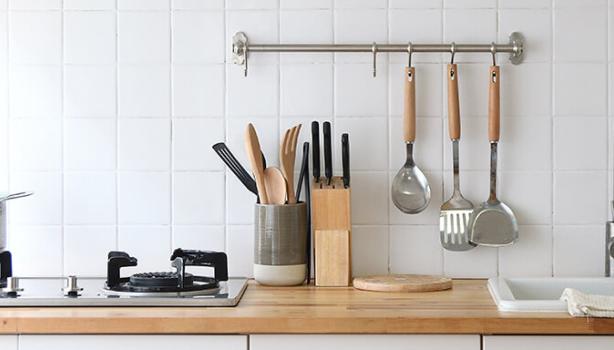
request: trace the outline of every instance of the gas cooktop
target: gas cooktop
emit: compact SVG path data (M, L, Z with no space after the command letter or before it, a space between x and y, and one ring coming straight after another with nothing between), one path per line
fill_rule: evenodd
M76 276L58 277L28 277L12 276L11 255L9 251L0 252L0 306L236 306L247 287L247 280L243 278L228 278L226 254L221 252L176 249L171 256L171 265L174 271L142 272L126 277L121 277L120 268L137 266L137 259L124 252L113 251L108 254L107 267L107 277L80 277ZM186 271L187 266L210 267L214 268L214 276L195 275Z

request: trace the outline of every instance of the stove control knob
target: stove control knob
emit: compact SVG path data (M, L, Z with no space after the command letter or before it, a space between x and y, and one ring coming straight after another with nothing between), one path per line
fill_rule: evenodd
M23 288L19 288L19 278L15 277L7 277L6 282L6 287L1 289L1 291L5 293L10 297L15 297L19 294L17 293L23 291Z
M64 293L64 295L71 297L75 297L79 296L79 292L80 292L84 289L79 287L78 286L77 281L77 277L75 276L69 276L66 278L67 282L67 286L62 289Z

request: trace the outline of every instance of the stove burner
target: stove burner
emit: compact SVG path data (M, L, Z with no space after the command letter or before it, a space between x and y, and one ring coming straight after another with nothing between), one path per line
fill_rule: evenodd
M228 281L227 270L227 260L226 253L176 249L171 257L172 265L177 270L173 272L150 272L138 273L126 278L120 277L120 268L127 266L137 266L137 259L123 252L109 252L107 279L105 290L116 293L134 295L151 295L156 294L183 295L208 294L219 290L219 281ZM185 266L207 266L214 267L215 277L198 276L185 272Z

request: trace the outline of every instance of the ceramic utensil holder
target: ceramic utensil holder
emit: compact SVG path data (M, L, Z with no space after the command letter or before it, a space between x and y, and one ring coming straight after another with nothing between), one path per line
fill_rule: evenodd
M351 192L349 187L345 188L341 177L332 177L330 185L326 184L326 178L312 184L312 224L314 232L315 280L316 286L349 286L351 282L351 211L350 204Z
M279 205L261 204L255 204L255 229L254 252L254 277L256 281L264 285L287 286L302 284L306 278L307 261L306 250L307 228L307 207L305 203Z

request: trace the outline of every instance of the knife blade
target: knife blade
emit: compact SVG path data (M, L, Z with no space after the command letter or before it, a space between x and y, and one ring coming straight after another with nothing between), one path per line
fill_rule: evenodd
M311 125L312 139L313 151L312 155L313 163L313 176L317 184L320 180L320 152L319 121L313 121Z
M350 183L350 161L349 138L349 134L345 132L342 136L342 160L343 174L343 178L344 188L348 188Z
M325 176L327 180L327 185L330 185L332 177L332 156L331 133L331 123L327 121L323 123L324 150L325 170Z

